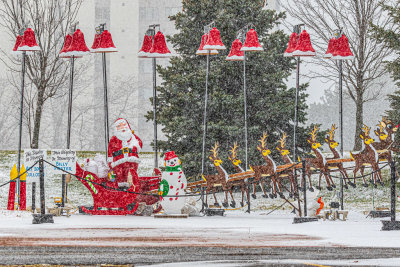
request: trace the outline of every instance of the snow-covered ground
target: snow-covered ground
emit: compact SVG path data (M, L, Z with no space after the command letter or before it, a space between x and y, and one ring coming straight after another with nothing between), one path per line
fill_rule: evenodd
M400 247L400 231L381 231L382 225L380 219L367 218L362 213L350 212L347 221L322 221L299 224L293 224L293 214L282 211L268 215L263 212L253 212L249 215L240 210L226 212L226 216L200 217L190 217L186 219L173 219L132 216L101 216L73 215L69 217L54 217L54 224L32 225L32 215L28 212L8 211L2 210L0 214L0 240L10 245L13 241L17 245L33 245L114 246L221 246L244 247L291 246L319 246L323 247L332 246Z

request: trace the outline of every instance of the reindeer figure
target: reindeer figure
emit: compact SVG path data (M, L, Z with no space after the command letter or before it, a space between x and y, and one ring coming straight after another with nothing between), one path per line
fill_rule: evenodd
M237 152L238 146L236 142L235 142L233 147L230 149L231 154L228 158L232 163L235 169L236 173L242 173L245 171L241 168L240 164L242 163L240 159L239 160L237 156ZM244 205L244 194L246 191L247 201L249 200L249 191L246 183L245 180L241 180L239 181L233 182L232 186L235 185L239 185L241 190L242 195L242 199L240 203L243 208ZM228 184L230 183L229 181Z
M363 164L370 164L374 173L373 176L374 181L370 180L376 188L377 184L376 185L377 180L382 185L384 185L382 179L381 173L379 169L379 157L378 153L372 144L373 144L374 140L369 136L370 127L369 129L365 124L363 130L360 135L364 142L365 148L360 153L354 154L350 153L351 157L355 162L355 167L353 172L354 174L354 184L355 182L355 178L359 169L362 176L364 171ZM368 187L365 177L363 177L363 186Z
M373 143L374 148L379 151L380 150L384 150L383 152L379 154L379 159L383 160L387 160L389 162L393 161L392 160L392 151L396 150L393 145L394 143L394 135L395 133L398 129L398 125L396 126L395 127L394 123L384 117L382 119L377 126L379 127L374 131L375 133L379 138L379 142Z
M293 162L289 156L290 152L289 151L286 147L286 140L287 136L285 132L283 132L282 137L279 141L278 141L281 145L275 148L280 152L281 157L285 164L293 164ZM295 178L293 172L293 168L290 168L280 173L283 175L287 175L290 181L290 197L295 196L296 196L295 183Z
M338 142L334 140L335 130L337 130L335 124L332 124L330 131L329 129L329 134L330 135L326 136L325 140L329 147L334 157L329 159L339 159L343 157L339 154L339 153L336 148L337 147L339 143ZM347 182L346 180L350 180L343 166L343 163L330 163L329 162L328 167L334 167L338 168L339 172L342 174L344 182L344 186L347 190L348 189ZM356 185L350 181L348 182L352 187L356 187ZM331 169L330 172L332 172Z
M267 148L266 143L267 134L263 132L263 137L259 141L262 145L257 147L257 148L261 153L266 163L265 165L253 166L249 166L254 173L254 180L252 197L256 200L256 193L255 195L256 186L256 182L259 182L264 194L263 197L267 198L268 197L265 191L264 186L264 182L262 179L262 175L270 175L272 182L272 192L270 195L271 199L277 196L276 193L278 192L281 197L283 197L283 193L281 191L280 185L278 185L279 192L277 188L277 180L276 182L277 172L276 174L277 167L275 163L269 155L272 152Z
M227 180L230 178L225 170L221 165L223 161L219 158L218 153L219 144L217 141L214 146L211 150L212 154L208 157L213 163L217 170L217 174L213 175L209 175L203 178L205 179L207 183L206 192L212 191L215 201L215 206L220 206L215 195L216 191L216 186L221 186L225 193L225 199L223 203L222 203L224 207L228 207L228 190L230 194L232 199L231 207L235 207L235 202L233 197L232 190L228 187ZM206 199L206 206L207 204L207 197Z
M321 178L323 174L327 184L327 190L332 191L335 186L329 174L329 170L326 158L325 157L320 150L321 144L317 141L316 136L318 129L315 125L313 131L310 132L311 136L307 140L310 144L313 151L317 158L305 158L306 164L306 175L308 176L309 180L310 187L309 191L315 191L312 187L311 178L311 165L315 168L320 170L319 180L319 184L317 188L319 191L321 188Z

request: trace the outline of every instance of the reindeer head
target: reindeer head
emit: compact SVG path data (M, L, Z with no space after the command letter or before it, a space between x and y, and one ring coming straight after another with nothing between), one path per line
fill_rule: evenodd
M399 128L399 124L395 125L396 124L391 121L392 120L387 120L384 116L382 119L382 122L386 125L385 128L388 134L388 136L390 136L396 132L397 132L398 128Z
M373 143L374 141L369 135L370 128L368 128L364 123L364 128L363 128L361 133L360 136L362 140L363 138L365 145L369 145Z
M317 140L316 138L317 136L318 127L316 126L314 126L314 129L310 132L311 136L307 140L311 145L312 149L319 149L317 148L321 147L321 145Z
M231 148L230 152L232 153L231 156L228 157L231 162L236 166L239 166L237 165L241 164L241 160L237 158L237 150L238 146L236 142L235 142L233 147Z
M282 137L279 141L280 144L281 145L275 148L280 152L282 156L285 156L289 154L289 150L286 147L286 140L287 136L285 132L283 132Z
M213 146L211 150L209 150L213 153L209 156L209 158L217 168L219 166L221 165L223 161L219 158L218 153L219 144L220 143L216 142L214 148Z
M337 147L338 145L338 141L337 143L334 139L335 131L337 129L335 125L336 124L332 124L330 131L329 129L329 134L325 139L326 143L328 143L330 147L331 148L333 149Z
M267 156L272 153L271 152L267 147L266 143L267 133L264 132L263 135L263 137L258 141L262 144L256 148L260 151L261 151L261 152L263 156Z
M379 121L379 124L377 126L380 128L377 128L374 132L379 138L381 141L385 141L387 139L388 135L388 134L385 133L385 128L387 127L386 120L383 116L382 121Z

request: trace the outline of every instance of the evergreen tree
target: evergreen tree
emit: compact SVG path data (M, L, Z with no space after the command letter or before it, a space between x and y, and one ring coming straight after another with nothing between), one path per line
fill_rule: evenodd
M246 52L246 67L248 130L249 164L256 165L264 162L257 148L258 142L264 131L268 133L267 143L275 159L280 159L276 146L279 137L284 130L288 135L287 147L293 152L292 144L295 88L287 88L285 82L295 68L295 60L282 56L290 37L277 29L285 14L270 10L262 10L264 0L228 0L224 1L184 0L182 12L170 17L179 33L166 38L180 56L172 58L168 67L157 66L158 73L163 79L162 85L157 87L158 95L157 114L159 123L163 125L163 130L168 140L160 143L160 147L163 151L174 150L182 159L186 175L197 176L201 171L204 102L206 67L206 56L195 55L203 34L203 26L213 21L220 32L222 40L228 49L210 57L209 91L206 148L206 173L215 173L208 158L211 147L216 141L220 143L220 154L224 168L229 169L228 152L235 141L240 145L239 157L245 165L243 84L243 62L225 61L238 30L249 23L253 23L258 34L259 39L264 48L264 52ZM298 135L298 147L307 150L309 146L306 140L309 130L300 127L306 120L306 85L302 85L300 90L298 118L299 122ZM152 112L148 112L147 118L152 120Z
M384 43L388 47L393 50L392 59L388 61L386 66L390 73L397 86L400 87L400 28L399 24L400 18L400 1L396 1L395 0L396 4L390 5L386 5L382 4L382 6L387 13L386 15L390 18L390 22L385 27L373 26L373 31L375 38ZM387 112L389 119L397 123L400 123L400 90L396 90L393 94L387 95L390 102L390 108ZM400 144L400 136L396 134L396 142Z

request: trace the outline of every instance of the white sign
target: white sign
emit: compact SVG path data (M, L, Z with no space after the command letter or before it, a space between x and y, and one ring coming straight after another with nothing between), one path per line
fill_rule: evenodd
M55 167L51 166L52 172L55 174L67 174L66 172L72 173L75 174L76 170L76 163L77 159L76 152L75 150L63 149L57 149L51 151L51 163L58 167Z
M37 149L25 149L24 152L24 165L26 170L28 170L34 164L42 158L42 159L47 160L47 150ZM27 177L26 182L30 183L31 182L39 182L39 174L40 176L39 168L39 164L36 164L34 167L27 172Z

